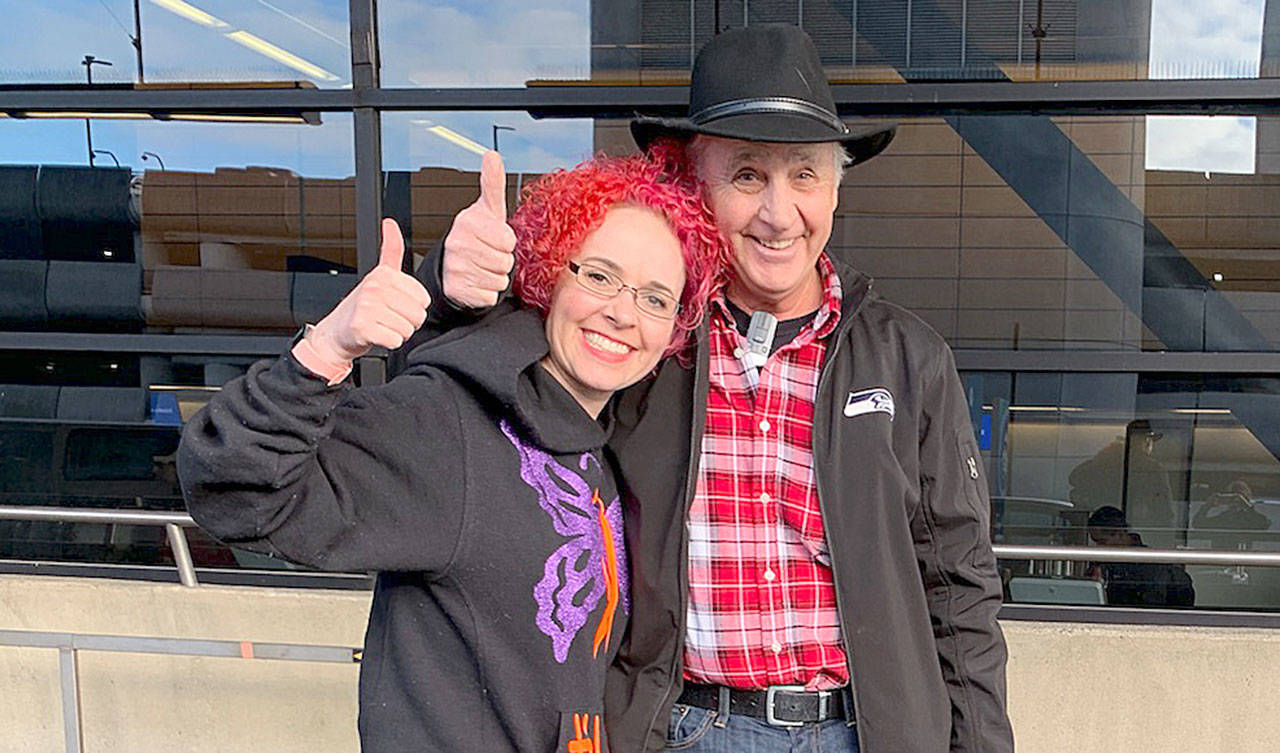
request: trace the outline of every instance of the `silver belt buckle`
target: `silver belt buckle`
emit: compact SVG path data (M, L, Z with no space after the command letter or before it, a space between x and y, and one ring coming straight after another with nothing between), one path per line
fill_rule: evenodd
M775 716L774 709L775 696L777 692L808 693L817 693L819 701L819 717L824 717L827 713L831 691L807 691L804 686L796 685L786 685L782 686L771 686L766 689L766 722L772 726L785 727L802 727L806 722L798 721L780 720Z

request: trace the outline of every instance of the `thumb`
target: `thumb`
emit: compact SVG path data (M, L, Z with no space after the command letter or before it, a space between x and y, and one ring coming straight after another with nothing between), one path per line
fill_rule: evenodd
M501 221L505 222L507 217L506 196L506 174L501 156L497 151L489 150L483 154L480 175L480 202L496 217Z
M381 227L382 237L378 267L389 267L397 271L401 271L403 258L404 246L403 236L396 221L391 218L383 218Z

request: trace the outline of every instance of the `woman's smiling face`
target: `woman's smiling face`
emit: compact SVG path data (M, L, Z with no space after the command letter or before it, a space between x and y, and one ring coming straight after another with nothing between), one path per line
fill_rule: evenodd
M586 289L566 267L557 281L545 322L549 353L542 363L591 415L597 415L614 392L640 380L655 367L672 338L674 322L639 311L633 291L626 288L611 298ZM664 217L650 210L625 204L611 207L600 226L587 235L571 262L608 272L628 287L663 293L679 301L686 280L681 245Z

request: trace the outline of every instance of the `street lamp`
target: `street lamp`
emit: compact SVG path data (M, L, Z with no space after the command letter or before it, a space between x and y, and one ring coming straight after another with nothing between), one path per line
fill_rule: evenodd
M96 64L107 66L113 66L111 62L99 59L92 55L85 55L81 63L86 69L86 76L88 85L92 86L92 66ZM89 118L85 118L87 148L90 168L95 165L91 131L91 122Z
M121 166L118 161L113 152L103 149L95 149L92 154L105 154L111 157L117 168Z
M153 152L145 151L141 153L141 160L146 162L150 156L152 158L159 164L161 170L166 170L165 166L159 155Z
M503 130L512 131L517 130L513 127L493 124L492 127L492 135L493 151L499 151L498 142L498 131Z

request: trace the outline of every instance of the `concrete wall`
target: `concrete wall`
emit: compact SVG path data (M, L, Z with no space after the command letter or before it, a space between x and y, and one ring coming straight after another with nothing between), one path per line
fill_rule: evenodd
M1010 706L1020 753L1131 753L1135 751L1195 750L1204 753L1258 753L1280 750L1280 734L1274 726L1275 699L1280 696L1280 630L1173 628L1010 622L1005 625L1012 657L1009 673ZM355 732L357 668L353 665L85 652L81 654L81 693L86 753L217 752L261 750L340 753L359 750ZM0 576L0 629L10 629L356 646L362 641L368 593L205 586L198 589L121 581ZM56 650L0 648L0 752L44 753L64 750Z

